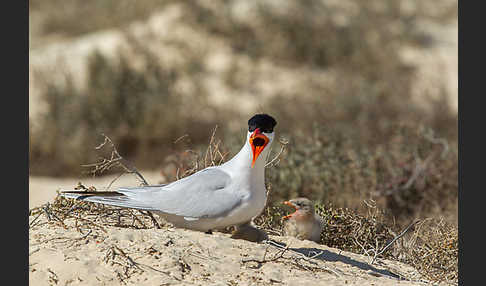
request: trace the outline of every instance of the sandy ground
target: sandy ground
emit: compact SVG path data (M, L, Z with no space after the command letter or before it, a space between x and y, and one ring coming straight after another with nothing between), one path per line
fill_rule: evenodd
M237 285L425 285L417 271L410 266L393 261L379 259L371 266L369 257L346 252L309 241L301 241L291 237L270 236L272 240L289 248L284 252L275 245L264 243L254 243L243 240L231 239L229 234L216 232L211 235L199 232L175 228L166 224L160 229L134 229L111 226L105 228L106 232L99 230L77 230L73 227L65 228L54 220L48 221L44 214L37 217L29 216L29 225L33 225L29 230L29 285ZM29 204L30 208L39 206L55 198L57 190L61 188L72 188L80 179L59 179L36 177L30 177ZM116 176L98 178L82 179L84 186L106 187ZM112 187L138 185L137 179L131 175L125 175L114 183ZM142 171L148 182L157 183L164 180L158 171Z
M80 233L73 229L67 230L58 225L45 223L34 227L29 231L29 285L215 285L426 285L416 280L419 276L412 267L388 260L380 260L370 265L370 258L330 248L310 241L301 241L291 237L270 236L274 241L287 246L286 251L265 243L254 243L243 240L231 239L228 234L219 233L207 234L194 231L164 227L160 229L138 230L113 227L108 229L106 233L99 231ZM406 277L412 280L404 280L400 277Z

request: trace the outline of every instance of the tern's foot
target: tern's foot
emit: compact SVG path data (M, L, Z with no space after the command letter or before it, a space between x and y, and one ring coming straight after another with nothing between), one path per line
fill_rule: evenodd
M269 238L265 231L259 229L255 227L248 223L242 225L236 226L236 228L232 233L232 234L231 238L236 239L242 239L247 240L253 242L260 242Z

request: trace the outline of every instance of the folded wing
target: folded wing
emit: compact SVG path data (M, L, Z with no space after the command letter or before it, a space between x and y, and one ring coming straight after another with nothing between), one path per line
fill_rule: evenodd
M237 193L231 189L231 177L225 172L216 168L207 168L192 175L166 185L149 186L125 188L120 188L115 192L91 192L65 191L61 193L62 196L93 202L123 207L154 211L159 211L164 213L182 216L189 220L203 218L212 218L224 215L240 204L240 198Z

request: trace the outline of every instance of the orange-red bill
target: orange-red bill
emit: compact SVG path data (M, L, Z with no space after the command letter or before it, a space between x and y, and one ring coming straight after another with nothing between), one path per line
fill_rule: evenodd
M287 205L294 208L296 211L290 214L283 217L282 219L284 220L288 219L294 215L297 211L296 207L292 203L288 201L284 201L283 204Z
M252 149L253 157L252 163L251 167L253 167L257 159L268 143L269 141L268 137L261 133L259 129L257 128L252 134L250 137L250 144Z

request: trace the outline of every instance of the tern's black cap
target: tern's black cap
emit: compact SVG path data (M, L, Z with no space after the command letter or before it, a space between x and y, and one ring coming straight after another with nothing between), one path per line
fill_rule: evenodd
M257 114L248 120L249 131L252 132L257 128L259 128L262 132L269 133L273 132L274 128L277 123L275 119L269 115L265 114Z

